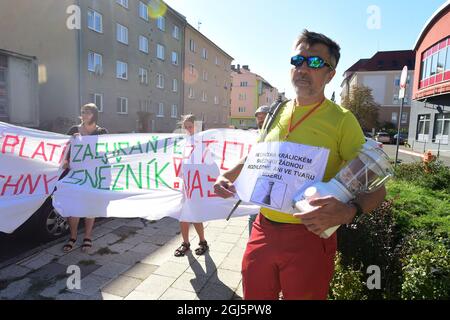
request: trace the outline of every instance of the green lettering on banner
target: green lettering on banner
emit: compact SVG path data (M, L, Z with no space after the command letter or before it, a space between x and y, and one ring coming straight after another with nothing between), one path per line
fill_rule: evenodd
M131 176L138 187L140 189L142 189L142 163L139 163L138 170L138 177L140 178L137 178L133 171L132 167L129 165L127 165L126 172L126 189L129 189L129 177Z
M117 187L117 183L119 179L121 174L123 171L125 167L124 165L114 165L113 168L119 168L120 171L119 172L117 175L113 185L112 190L116 191L120 191L123 190L123 187Z
M184 137L179 137L174 139L173 150L174 148L174 154L180 154L181 156L182 152L181 150L178 150L179 144L178 146L178 142L184 140Z
M95 175L95 179L90 175L89 170L84 170L85 172L85 178L81 184L82 185L86 184L87 180L89 180L92 188L97 188L97 170L95 170L94 175Z
M77 174L86 171L83 169L79 170L76 170L72 171L71 175L66 177L63 179L63 183L72 184L79 184L84 180L80 178L75 178L76 173ZM70 181L68 181L68 179L72 179L76 180L72 182Z
M168 143L171 139L172 138L167 138L165 139L164 148L164 153L167 153L167 149Z
M168 162L164 165L160 171L158 171L158 164L159 163L155 162L155 184L156 188L160 188L159 187L158 181L162 181L160 182L165 185L165 186L169 188L169 185L160 177L163 171L169 166L169 162Z
M92 161L94 158L94 156L92 152L91 148L89 144L87 144L84 152L82 161L86 161L84 160L89 156Z
M78 155L79 155L82 149L83 145L76 144L73 146L76 150L78 147L78 151L77 149L75 155L73 158L72 162L80 162L83 160L79 159L78 160Z
M129 148L129 142L119 142L118 145L118 149L116 154L117 154L116 160L119 164L120 161L121 163L122 157L119 157L121 151L124 154L122 155L127 155L126 151L123 149L122 148L123 144L126 148Z
M149 153L150 146L152 149L153 153L157 153L158 145L158 137L156 136L152 136L153 143L150 141L147 142L146 153Z
M132 147L129 154L132 155L135 150L138 151L138 154L142 154L143 152L141 143L138 140L137 144Z
M103 143L96 143L95 150L95 159L101 159L101 160L104 164L108 163L107 152L107 144ZM105 146L104 154L99 154L99 146Z
M147 163L146 177L147 185L147 189L150 189L150 166L154 161L155 163L156 159L152 159L151 161Z
M107 177L102 175L103 173L102 171L105 169L109 169L110 171L110 178L111 176L111 166L102 166L98 168L97 167L98 177L98 189L105 190L110 190L110 186L106 187L102 187L102 181L106 180L107 178Z

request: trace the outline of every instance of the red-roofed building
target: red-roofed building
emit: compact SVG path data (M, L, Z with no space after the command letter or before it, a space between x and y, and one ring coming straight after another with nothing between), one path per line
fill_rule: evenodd
M403 50L399 51L383 51L377 52L371 59L361 59L344 72L344 80L341 85L341 101L350 94L352 88L356 86L365 86L371 88L374 99L380 106L378 121L382 127L387 123L391 123L397 126L401 101L398 96L400 87L400 78L403 67L406 65L409 71L408 80L413 78L414 70L414 52L411 50ZM401 124L402 128L408 128L411 99L411 90L407 90L403 110L401 117Z
M450 121L450 1L447 1L434 13L426 23L423 29L419 35L414 47L416 54L415 66L418 71L414 76L414 80L412 85L413 99L410 125L409 140L414 149L420 151L430 150L435 151L450 151L449 141Z

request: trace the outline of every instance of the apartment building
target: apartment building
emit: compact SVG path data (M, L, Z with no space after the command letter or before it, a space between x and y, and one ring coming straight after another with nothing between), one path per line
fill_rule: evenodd
M371 59L361 59L344 72L344 80L341 85L341 101L351 93L351 89L356 86L365 86L371 88L374 99L380 106L378 120L381 126L385 126L387 122L397 127L399 117L401 117L401 127L408 129L409 123L412 91L411 87L414 74L414 52L411 50L404 50L400 51L389 51L377 52ZM399 111L401 102L399 98L400 78L402 70L405 65L408 66L407 88L405 97L403 110L401 116Z
M185 33L185 60L184 79L185 83L184 92L184 105L185 113L191 113L195 115L199 121L203 121L203 129L205 129L229 127L231 80L231 64L233 58L209 39L191 25L187 23Z
M269 106L280 97L278 90L262 77L255 73L251 72L248 65L238 66L232 65L232 80L231 103L231 125L237 128L244 129L255 128L257 127L254 113L260 106L265 105Z
M159 0L157 9L153 1L127 0L55 0L23 1L1 0L0 7L0 49L13 51L36 57L39 65L39 84L40 128L64 133L68 126L76 122L81 105L93 101L100 109L100 124L113 133L136 132L173 132L184 107L183 102L184 34L186 18Z

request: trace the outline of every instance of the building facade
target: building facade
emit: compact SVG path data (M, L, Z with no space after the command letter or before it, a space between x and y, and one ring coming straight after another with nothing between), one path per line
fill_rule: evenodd
M411 146L417 151L424 152L428 150L450 153L449 137L450 125L450 14L450 1L446 1L430 18L419 35L414 48L416 54L415 59L416 70L421 70L414 75L412 99L413 100L408 141Z
M100 108L100 123L112 133L135 132L171 132L175 129L179 116L183 111L183 88L182 73L184 66L184 33L186 18L164 4L157 10L144 0L118 0L112 1L90 0L83 1L71 0L14 1L6 0L0 2L0 49L9 50L35 56L39 64L39 82L40 128L63 133L69 125L77 122L81 105L92 101ZM171 86L176 82L176 90Z
M231 87L231 63L234 59L191 25L187 24L185 32L185 60L184 79L185 83L184 92L184 98L185 114L193 113L197 119L203 123L203 130L214 128L223 128L229 126L230 95Z
M375 102L380 105L378 116L378 121L381 127L392 125L396 128L400 117L401 128L408 129L410 116L411 100L412 93L411 86L414 75L414 54L412 50L405 50L401 51L395 51L377 52L371 59L362 59L357 62L344 73L344 80L341 85L341 101L351 93L352 88L360 86L365 86L370 88ZM408 68L407 88L406 91L402 113L400 116L400 107L401 101L399 98L400 82L400 78L402 70L405 64Z
M256 128L257 127L254 113L260 106L265 105L269 106L278 99L281 97L278 90L262 77L255 73L251 72L248 65L240 66L241 65L233 66L232 67L232 80L231 103L231 125L237 128L242 129Z

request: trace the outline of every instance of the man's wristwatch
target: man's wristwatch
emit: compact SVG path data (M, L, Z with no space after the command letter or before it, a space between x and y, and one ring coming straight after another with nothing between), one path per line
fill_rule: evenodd
M353 219L349 224L352 225L356 225L359 221L364 213L362 208L360 204L357 202L353 200L348 203L356 208L356 213Z

